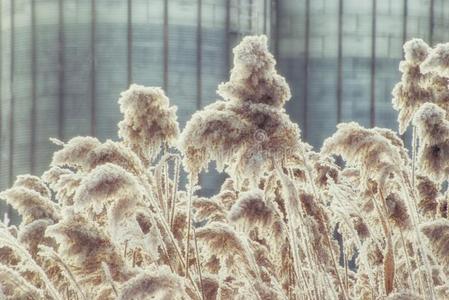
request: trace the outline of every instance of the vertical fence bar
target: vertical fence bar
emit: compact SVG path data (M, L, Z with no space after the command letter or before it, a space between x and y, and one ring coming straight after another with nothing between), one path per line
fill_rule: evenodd
M91 0L91 36L90 47L91 69L90 79L91 81L91 135L94 136L96 135L96 21L96 0Z
M127 85L129 86L132 82L132 62L133 64L132 55L132 42L133 44L132 36L133 32L132 21L132 0L128 0L127 3Z
M31 109L30 122L31 127L30 146L29 150L30 150L29 156L30 162L30 170L31 174L35 174L35 168L36 164L35 160L36 144L36 105L37 97L36 90L37 70L36 57L37 59L36 52L36 0L31 0L31 76L32 80L31 91Z
M8 186L12 186L14 179L14 135L15 131L14 126L14 104L15 100L14 93L14 83L15 61L14 47L15 41L15 10L14 1L16 0L11 0L10 5L10 55L11 59L10 64L10 83L9 81L10 89L10 104L9 127L9 150L8 157L9 161L8 180ZM8 205L7 213L10 217L12 213L12 207Z
M64 53L65 42L64 31L64 0L59 0L58 11L58 73L58 138L64 141L64 122L65 118L64 109L64 102L65 104L64 93L65 78Z
M64 139L64 122L65 118L64 109L65 97L64 93L65 85L65 71L64 52L65 48L64 23L64 0L59 0L58 11L58 138L62 140Z
M3 143L3 89L3 0L0 0L0 170L3 170L3 163L2 152L3 150L1 146ZM1 185L3 181L4 180L0 181L0 188L4 188Z
M434 0L430 0L429 15L429 45L432 46L433 46L434 32L434 2L435 4Z
M272 5L272 10L274 9L275 12L274 17L275 15L274 26L274 53L275 57L279 57L279 53L280 25L280 0L273 0L274 5ZM273 14L270 15L273 16Z
M249 31L252 35L254 33L258 34L257 29L256 27L256 31L253 31L253 4L254 6L253 0L249 0L249 6L248 10L249 19L248 21Z
M163 83L164 89L167 93L168 87L168 57L169 53L168 36L169 33L168 28L168 0L164 0L163 17L163 70Z
M11 186L13 182L14 178L14 136L15 132L14 125L14 110L15 102L14 89L15 57L15 51L14 47L15 41L15 6L14 4L15 0L11 0L10 3L10 55L11 59L10 64L10 104L9 127L9 154L8 152L9 160L9 169L8 174L9 182L9 186ZM10 207L8 210L8 214L12 213Z
M308 105L309 71L309 55L310 21L310 0L306 0L305 15L306 13L305 20L305 32L304 67L304 75L303 73L304 78L303 101L303 112L302 116L303 122L303 135L305 140L307 139L308 131Z
M371 77L370 82L371 80L370 95L370 127L374 127L376 123L375 106L375 92L376 84L375 86L376 64L376 18L377 4L377 0L372 0L372 30L371 35L372 33L371 42Z
M225 31L225 44L226 50L225 65L226 69L225 78L227 78L228 72L230 69L231 54L230 47L231 49L230 24L230 16L231 4L231 0L225 0L226 2L226 10Z
M402 19L403 17L403 24L402 37L403 45L407 40L408 32L407 28L408 24L408 0L404 0L403 3L403 14ZM404 53L403 54L404 56Z
M197 101L196 105L197 110L202 108L202 103L202 0L197 0L197 39L196 52L197 66L196 70L197 92Z
M263 32L266 36L267 32L267 0L264 0L263 7Z
M342 70L343 65L342 64L342 36L343 14L343 0L339 0L338 13L338 39L337 74L337 124L341 122L342 118L342 81L343 77Z

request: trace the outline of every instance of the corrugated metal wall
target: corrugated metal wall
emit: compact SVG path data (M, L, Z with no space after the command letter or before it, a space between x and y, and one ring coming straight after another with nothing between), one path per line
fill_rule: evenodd
M1 98L0 189L9 186L18 174L29 173L41 174L47 167L55 147L49 142L48 137L56 137L65 140L77 135L94 135L103 140L117 137L117 123L121 117L117 102L120 92L126 89L130 83L164 87L172 102L178 106L178 116L182 127L193 112L216 99L215 91L218 84L227 78L230 65L230 50L242 35L269 32L270 26L270 2L266 0L45 0L1 0L1 73L0 88ZM217 176L208 174L203 178L206 194L215 184Z
M277 56L282 74L286 76L293 93L293 98L288 105L289 113L300 125L306 140L318 148L325 137L333 133L337 122L355 120L366 126L376 125L397 129L396 114L391 107L391 89L400 77L398 64L402 56L402 43L412 37L420 37L432 44L449 40L449 2L442 0L226 0L1 0L0 45L0 93L1 97L0 148L0 189L9 186L18 174L30 172L40 174L48 165L54 148L47 139L52 136L67 140L73 136L93 134L103 140L116 137L116 124L120 117L117 101L120 91L125 90L130 82L164 87L172 101L179 107L178 113L182 127L194 111L216 99L215 91L217 84L226 79L231 65L230 49L244 34L265 33L271 35L272 48ZM216 174L212 173L202 177L206 193L211 192L217 178Z
M400 77L398 66L402 56L402 45L404 41L413 37L422 38L433 45L439 42L449 42L449 1L439 0L308 0L286 1L276 1L278 11L277 38L278 59L282 73L286 76L293 91L293 99L289 104L289 112L300 125L307 140L316 147L320 147L324 138L332 134L338 122L354 120L365 126L379 126L397 129L396 114L391 105L391 90Z

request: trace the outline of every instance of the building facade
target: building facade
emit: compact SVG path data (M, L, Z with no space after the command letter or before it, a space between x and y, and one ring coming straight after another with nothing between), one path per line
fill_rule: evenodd
M230 50L241 37L248 34L270 34L271 22L271 2L267 0L21 0L1 0L0 26L1 70L0 90L1 100L0 187L4 188L12 184L17 175L30 172L39 175L47 168L56 147L49 142L49 137L56 137L65 141L77 135L93 135L102 140L117 138L117 123L121 118L117 102L120 93L133 83L149 86L162 86L173 103L178 106L178 116L182 128L193 112L217 99L215 91L218 84L227 79L231 63ZM212 185L217 175L204 176L205 186Z
M324 138L332 134L338 122L353 120L365 126L379 126L397 129L396 113L391 106L391 90L400 77L398 65L402 57L402 43L412 37L422 38L432 45L449 40L449 2L444 0L182 0L0 0L0 189L11 185L17 175L30 172L39 175L47 168L56 147L49 142L49 136L65 140L78 135L95 135L101 140L117 138L117 123L121 118L117 101L120 93L132 83L164 87L172 103L178 105L178 115L182 128L193 112L217 99L215 91L218 84L227 79L232 63L231 49L243 35L266 33L270 37L271 47L278 61L280 73L286 77L294 95L287 105L290 116L300 125L305 140L319 149ZM211 171L202 177L205 194L212 193L220 176Z

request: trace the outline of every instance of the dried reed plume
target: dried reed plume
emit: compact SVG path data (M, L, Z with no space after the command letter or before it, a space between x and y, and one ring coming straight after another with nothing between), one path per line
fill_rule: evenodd
M48 218L56 222L59 218L59 208L48 198L43 197L39 192L23 187L18 186L14 187L0 193L0 198L5 199L7 203L11 205L20 215L23 219L23 224L28 224L35 220Z
M120 111L124 114L124 119L118 124L119 130L119 135L130 148L133 149L146 164L159 153L160 147L165 144L170 145L174 144L179 134L179 127L176 114L177 106L169 107L169 100L162 89L157 87L148 87L132 84L127 91L122 92L121 97L118 102L120 105Z
M403 73L401 80L394 88L392 93L393 97L393 108L399 111L398 119L399 125L399 133L403 135L413 117L414 112L423 104L428 101L431 101L431 94L424 84L425 79L420 70L420 65L427 57L431 49L422 39L412 39L404 44L405 60L400 62L399 69Z
M101 212L105 204L124 195L131 197L139 197L142 193L141 189L133 175L129 173L122 168L114 164L108 163L97 167L82 180L78 189L74 197L74 202L77 207L82 208L86 206L92 206L93 210L98 214Z
M263 193L260 189L246 192L240 194L238 200L232 207L229 212L228 218L232 221L237 221L241 220L247 224L251 227L259 227L263 228L267 226L271 225L274 215L273 209L269 207L267 203L265 202Z
M184 160L186 168L195 177L212 159L216 161L220 170L226 165L230 167L230 172L238 178L245 178L258 179L263 171L267 169L272 161L278 163L286 156L291 155L300 148L299 140L300 132L296 124L292 123L282 107L290 97L290 91L285 79L276 73L274 57L267 50L267 40L265 36L244 37L242 42L234 49L234 64L229 81L220 85L217 91L226 101L218 101L205 107L202 111L195 113L187 123L180 140L180 148L184 154Z
M431 72L435 73L442 77L449 78L449 42L444 44L440 44L436 45L434 49L432 49L430 53L423 63L421 69L424 74Z
M449 249L449 219L439 219L425 223L421 225L421 230L427 238L432 248L433 252L439 260L446 270L449 269L449 255L448 257Z
M134 299L145 299L159 297L156 299L182 299L182 297L186 295L183 279L172 273L169 268L165 266L151 271L143 271L123 284L119 295L117 299L123 300Z
M349 123L342 123L337 126L337 132L332 136L324 141L321 151L323 155L333 154L340 155L352 166L359 168L361 172L361 176L366 187L371 178L382 185L392 172L396 174L400 173L404 163L401 158L401 154L397 146L392 143L390 138L388 138L375 129L367 129L362 127L356 123L353 122Z
M426 103L417 111L414 119L414 123L417 129L417 134L419 138L420 144L418 155L418 162L422 173L426 174L433 179L440 182L445 179L449 173L449 121L445 120L446 112L441 108L435 104L430 103Z
M320 152L300 140L300 128L290 120L283 107L290 97L290 90L283 77L276 72L276 61L269 51L266 36L246 36L234 50L234 65L228 81L219 85L218 93L222 98L194 114L180 135L175 110L161 88L132 85L120 95L119 103L123 118L118 127L119 141L101 141L92 137L74 137L66 142L51 139L60 149L54 153L49 169L42 176L20 175L11 188L0 193L0 198L17 211L21 219L19 224L9 224L8 214L0 224L0 299L100 300L125 299L259 300L378 299L449 299L449 234L447 178L449 174L449 133L448 44L437 45L433 50L423 40L415 39L404 44L405 60L400 63L402 78L393 91L393 107L399 111L399 132L403 133L413 119L414 142L410 156L401 138L392 130L381 128L365 128L354 122L338 124L336 132L324 142ZM215 161L218 169L228 175L217 194L207 197L201 194L199 173L208 167L209 161ZM188 183L185 190L180 184L185 181L182 166L187 172ZM345 163L335 160L333 155L340 155ZM419 142L418 155L415 150L417 138Z

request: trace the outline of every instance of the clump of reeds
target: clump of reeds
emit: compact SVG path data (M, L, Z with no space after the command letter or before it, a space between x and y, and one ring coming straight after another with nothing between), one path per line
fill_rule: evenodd
M218 94L223 98L194 114L180 135L174 106L160 88L132 85L118 99L123 118L119 125L119 141L101 141L92 137L75 137L66 142L52 139L61 148L54 153L50 168L40 177L28 175L19 176L12 187L0 193L0 197L15 209L21 217L21 224L9 224L7 217L0 225L0 299L199 299L203 300L260 299L449 299L449 229L447 193L443 187L449 174L449 124L447 118L449 64L447 44L432 48L417 38L404 44L405 60L399 64L404 76L393 91L393 105L399 112L399 132L404 132L412 120L416 135L411 158L400 137L393 131L381 128L365 128L356 123L342 123L317 153L301 140L299 127L290 120L283 107L291 95L286 81L275 69L276 61L268 50L266 36L245 37L234 50L234 65L228 81L219 85ZM219 170L224 170L228 176L218 193L211 197L198 196L198 175L214 160ZM189 174L186 191L180 185L182 165ZM340 156L345 163L336 163L335 156Z

